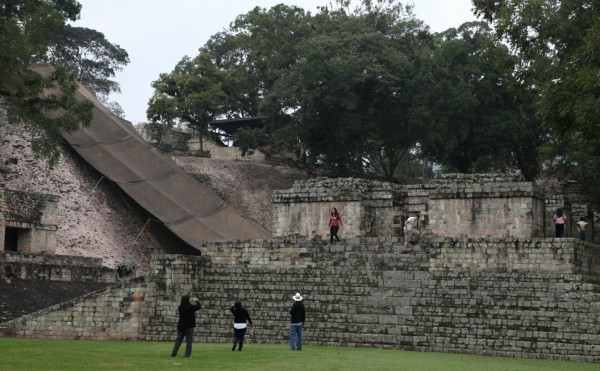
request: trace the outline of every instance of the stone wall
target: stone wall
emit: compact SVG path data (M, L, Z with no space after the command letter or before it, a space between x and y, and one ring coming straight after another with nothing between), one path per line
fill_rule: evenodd
M152 303L154 283L148 282L142 277L121 284L117 286L90 293L76 299L65 302L2 324L6 328L5 333L12 336L27 338L65 339L123 340L135 340L147 322L148 300Z
M417 213L421 215L421 226L428 235L447 237L488 237L521 238L541 237L548 233L545 228L546 219L544 199L541 189L533 183L521 181L514 177L485 174L470 175L460 174L448 174L438 180L423 184L409 185L399 185L361 179L330 179L320 178L297 182L288 190L275 191L273 197L274 212L273 237L287 236L296 233L310 238L326 236L329 211L334 205L343 217L345 227L343 232L346 237L367 236L397 236L402 234L402 223L407 217Z
M155 123L140 123L135 127L142 138L162 151L166 153L179 154L179 155L186 154L189 150L187 143L192 137L191 132L176 130L166 125Z
M2 324L5 333L12 336L28 338L118 340L137 340L141 333L156 331L170 333L174 327L153 329L152 322L154 318L176 318L176 308L181 294L192 293L193 286L199 282L203 258L190 256L153 256L150 269L151 274L141 277L129 279L105 289L81 297Z
M393 238L347 239L343 245L326 245L315 242L300 244L304 257L293 265L286 259L281 261L287 268L273 266L269 259L278 246L243 243L208 247L211 263L204 268L203 282L198 285L205 304L197 334L209 343L231 341L231 319L227 309L235 300L242 300L251 313L256 325L255 336L249 341L286 344L287 339L288 313L293 293L302 292L308 315L304 330L305 342L310 345L377 347L397 349L600 362L600 325L597 321L600 299L597 273L582 267L582 263L597 267L598 246L569 239L437 239L409 254L399 254L403 241ZM238 259L216 260L218 256L239 255ZM254 256L253 260L244 260L245 256Z
M600 273L600 266L596 267L598 260L596 256L600 251L597 246L589 243L576 242L572 239L541 238L527 239L518 239L482 238L478 239L466 238L453 239L445 238L433 238L426 242L436 254L431 256L429 270L486 270L506 272L545 273L573 273L596 274Z
M544 197L540 188L530 182L524 182L505 177L483 178L477 175L452 174L442 177L441 181L433 184L428 196L427 208L430 219L427 228L431 230L433 235L451 237L501 237L505 238L532 237L539 237L544 236L544 224L545 220Z
M135 126L142 138L164 152L175 155L192 156L209 156L213 158L225 160L238 160L258 162L264 162L266 158L265 154L259 150L255 150L253 154L242 155L241 151L235 147L226 147L217 145L213 142L204 140L202 144L203 152L200 149L200 143L198 138L193 136L191 130L180 130L169 127L165 125L153 123L146 123Z
M296 234L310 238L326 238L329 232L328 226L330 211L334 206L342 217L344 229L340 229L339 235L344 237L371 236L394 236L398 230L393 225L399 215L403 214L402 208L404 193L400 186L389 183L350 178L329 179L324 177L295 182L291 189L275 191L273 195L273 229L272 233L274 237L283 237Z
M0 252L0 278L6 280L18 279L19 280L40 280L114 283L119 281L121 276L135 276L135 268L126 274L119 273L119 270L110 269L102 266L103 260L99 258L59 255L25 253L13 252Z
M55 195L32 193L13 190L0 189L0 251L5 250L8 234L12 234L16 245L11 247L21 252L39 252L54 253L56 249L57 213L57 205L59 197Z
M211 158L234 161L249 161L262 163L266 161L266 156L261 150L256 150L251 154L247 154L243 157L241 150L236 147L227 147L216 145L215 143L208 141L204 141L203 144L204 151L209 152ZM197 138L193 138L188 141L188 148L192 151L199 151L199 141Z
M401 238L348 238L343 244L329 245L317 240L295 240L207 242L203 248L204 257L170 256L153 256L150 275L8 323L13 335L24 337L138 339L156 341L172 341L175 334L176 310L180 295L188 293L198 295L202 304L195 336L198 341L230 343L232 336L232 320L228 308L238 299L248 308L256 326L254 335L248 337L248 343L279 343L286 348L291 298L296 291L302 293L307 310L304 337L306 345L349 346L539 358L594 362L600 362L600 323L596 320L600 305L597 245L569 239L435 239L416 247L410 254L401 254Z

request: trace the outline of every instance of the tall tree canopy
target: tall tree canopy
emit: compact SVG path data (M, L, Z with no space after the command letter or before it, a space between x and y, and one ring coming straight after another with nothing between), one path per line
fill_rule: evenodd
M409 9L393 1L364 1L354 10L347 9L341 1L334 9L323 7L315 17L294 6L278 5L268 10L257 8L235 20L228 30L213 36L201 50L201 55L211 54L213 63L227 76L228 84L198 75L206 83L205 87L220 91L227 98L220 100L219 110L210 111L226 117L268 116L265 130L271 147L295 152L307 167L325 169L336 175L362 174L374 171L392 177L400 159L413 144L407 119L410 96L410 80L415 73L412 61L429 36L424 25L415 19ZM158 86L148 108L148 117L154 121L172 122L175 118L188 121L184 116L189 106L180 102L197 93L176 88L168 92ZM156 112L168 110L176 115L166 119ZM243 132L238 138L255 140L258 136ZM165 81L166 76L162 75L160 81Z
M55 72L48 76L42 76L29 69L30 63L46 55L51 36L65 25L66 20L77 20L81 7L76 0L0 0L0 94L8 106L9 118L13 122L21 119L34 123L37 129L33 136L33 147L36 153L49 159L51 166L58 160L59 152L56 146L61 139L61 131L73 131L92 120L91 102L75 100L74 96L77 86L74 76L61 67L57 68ZM48 116L47 112L54 112L53 118Z
M342 176L377 173L391 180L400 162L415 142L414 132L410 124L408 115L415 86L412 82L419 71L415 62L429 40L429 35L422 23L414 18L410 9L395 3L377 3L366 2L352 11L342 8L330 10L324 9L312 19L313 29L309 37L298 46L300 59L278 83L270 95L271 101L280 100L279 111L288 114L296 130L289 143L301 143L306 150L308 166L319 166L333 175Z
M556 135L555 148L548 152L557 155L552 163L568 164L571 173L594 190L596 199L600 199L600 115L598 108L600 97L600 1L564 0L560 1L550 0L523 1L473 0L477 13L494 25L498 39L506 40L520 59L519 78L536 91L540 98L537 112L543 123Z
M152 86L156 89L150 101L147 113L149 119L154 122L161 122L171 126L180 121L187 122L197 129L201 136L205 133L209 123L218 115L226 111L227 92L229 84L227 74L217 67L213 61L214 57L209 53L204 52L192 60L187 57L183 58L170 74L161 74L159 80L153 81Z
M438 44L425 64L427 72L423 77L413 108L413 117L421 128L421 146L423 153L449 170L463 172L499 170L519 168L527 178L531 179L537 174L537 161L536 148L544 139L539 123L534 117L533 96L514 76L515 59L504 45L493 40L490 28L483 22L464 23L457 29L452 28L438 35Z
M180 120L198 122L197 116L205 115L202 126L215 117L233 118L259 116L267 117L264 129L243 129L234 136L234 144L247 152L259 144L267 144L270 149L295 153L301 164L309 171L322 170L333 176L376 176L393 179L399 169L408 169L407 162L416 153L440 164L447 170L468 172L519 168L528 179L537 173L537 147L547 139L534 114L534 96L528 85L515 78L515 65L518 61L504 45L494 40L486 23L470 23L440 34L434 34L412 14L412 9L395 0L363 0L353 9L348 1L340 0L333 5L322 7L313 15L295 7L279 5L268 10L257 8L236 18L228 29L213 36L200 50L204 63L213 72L206 74L178 67L172 74L160 76L147 116L155 121L170 123ZM206 92L212 102L207 106L189 104Z
M119 83L113 80L117 72L130 62L128 53L123 49L107 40L103 33L88 28L74 27L66 25L54 33L50 41L49 50L44 59L54 65L61 65L74 72L78 81L99 95L105 98L112 92L120 92Z
M228 118L249 117L258 115L264 108L260 107L266 95L272 90L274 85L284 76L300 57L296 46L308 37L311 29L310 17L301 8L279 4L267 10L257 7L246 14L241 15L230 25L229 30L216 34L200 49L200 53L207 52L214 56L215 62L220 69L228 71L232 79L232 89L229 94L229 106L226 114Z

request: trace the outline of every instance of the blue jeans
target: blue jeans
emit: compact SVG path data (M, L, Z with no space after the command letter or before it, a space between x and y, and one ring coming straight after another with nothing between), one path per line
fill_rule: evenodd
M585 231L581 230L580 231L579 229L577 238L580 240L585 240Z
M291 350L298 349L296 350L301 350L302 346L302 323L291 323L290 326L290 333L289 337L290 347Z

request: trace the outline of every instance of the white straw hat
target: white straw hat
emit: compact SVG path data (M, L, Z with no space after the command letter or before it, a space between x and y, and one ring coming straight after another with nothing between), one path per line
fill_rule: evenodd
M297 301L301 301L303 299L301 295L299 294L301 293L296 293L294 297L293 296L293 300Z

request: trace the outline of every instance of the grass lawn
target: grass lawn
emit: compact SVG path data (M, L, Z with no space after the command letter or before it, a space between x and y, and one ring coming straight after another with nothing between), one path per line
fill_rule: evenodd
M185 342L180 349L178 357L170 358L172 343L160 342L89 341L79 340L51 340L0 338L0 370L86 370L109 369L170 370L329 370L462 370L600 370L600 365L595 364L523 359L433 353L411 352L392 350L305 346L302 351L291 351L284 345L246 344L242 352L231 352L231 344L216 344L194 343L192 356L189 360L183 357Z

